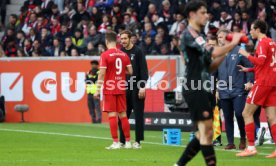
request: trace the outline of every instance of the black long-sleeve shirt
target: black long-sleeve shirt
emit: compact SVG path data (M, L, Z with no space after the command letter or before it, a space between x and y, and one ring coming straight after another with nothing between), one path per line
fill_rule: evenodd
M145 84L148 79L148 69L146 60L145 56L143 52L139 47L134 45L132 49L128 50L127 50L124 48L120 49L128 55L131 60L132 67L133 69L133 73L131 77L126 77L128 78L126 79L130 80L132 76L133 77L137 77L133 79L133 80L137 81L132 84L134 85L139 85L137 84L139 81L143 81L140 85L141 87L139 88L144 88L145 86Z

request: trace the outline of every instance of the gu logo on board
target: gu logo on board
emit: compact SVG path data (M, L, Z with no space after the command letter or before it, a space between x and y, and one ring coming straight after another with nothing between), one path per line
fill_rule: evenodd
M18 72L11 72L9 73L1 73L0 78L1 76L1 80L0 84L1 86L0 93L5 96L6 101L23 101L23 76Z

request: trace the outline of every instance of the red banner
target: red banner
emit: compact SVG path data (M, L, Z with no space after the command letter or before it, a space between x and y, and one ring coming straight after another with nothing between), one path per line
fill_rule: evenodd
M20 121L20 114L14 111L14 106L18 104L25 104L29 105L29 111L25 115L25 119L29 122L91 122L87 104L87 98L84 81L86 72L90 69L90 59L61 59L40 60L34 59L21 60L0 60L0 94L4 95L6 99L6 109L7 113L6 118L6 122L16 122ZM153 58L147 60L148 66L150 73L150 78L147 84L147 91L145 111L150 112L164 112L163 90L170 90L176 87L176 58L168 60L164 58ZM104 122L106 119L106 115L104 115Z

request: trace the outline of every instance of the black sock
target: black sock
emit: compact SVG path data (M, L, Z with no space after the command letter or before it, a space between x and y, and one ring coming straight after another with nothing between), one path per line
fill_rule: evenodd
M193 157L195 157L198 152L199 152L200 148L200 144L198 139L197 138L193 138L195 139L192 139L190 143L188 145L180 158L177 163L179 166L183 166L187 164Z
M207 166L216 166L216 159L215 152L213 146L214 145L199 145L201 146L201 150Z

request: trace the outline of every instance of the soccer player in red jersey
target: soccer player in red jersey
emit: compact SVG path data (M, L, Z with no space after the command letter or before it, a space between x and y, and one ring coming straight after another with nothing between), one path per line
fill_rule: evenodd
M268 120L271 126L271 133L275 143L276 141L276 45L274 41L266 36L266 33L268 28L266 22L260 20L256 20L251 26L250 33L253 39L258 39L258 43L255 56L252 56L244 50L240 48L240 54L246 57L250 61L254 64L254 68L246 68L242 66L239 66L243 72L255 72L255 82L253 87L248 95L245 107L243 113L245 124L245 129L248 141L248 146L246 150L237 154L236 156L243 157L256 155L257 153L254 142L255 127L254 124L253 115L259 106L261 106L265 109ZM266 158L276 158L276 150L270 155L266 156Z
M113 139L113 144L105 149L118 149L121 147L118 141L118 132L117 134L118 126L117 118L118 114L122 124L123 133L126 139L125 148L131 148L130 137L130 126L126 114L126 74L132 74L132 69L131 62L127 54L116 48L116 40L117 36L115 32L107 32L105 40L108 50L102 53L100 59L100 71L98 77L97 86L97 90L94 96L99 98L100 94L100 91L103 84L102 106L102 110L108 113L110 127L111 135Z

